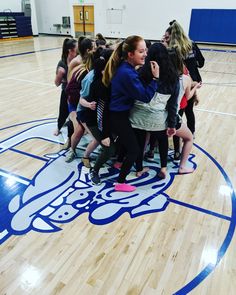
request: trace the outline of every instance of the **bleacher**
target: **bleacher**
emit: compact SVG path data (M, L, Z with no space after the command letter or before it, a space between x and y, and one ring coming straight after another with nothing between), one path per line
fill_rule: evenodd
M0 12L0 39L4 39L21 37L32 36L31 17L27 16L25 16L23 12Z

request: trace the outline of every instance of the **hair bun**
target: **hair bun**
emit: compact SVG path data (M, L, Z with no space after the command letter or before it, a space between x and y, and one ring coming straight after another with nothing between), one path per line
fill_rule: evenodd
M170 27L171 26L177 21L175 20L171 20L173 21L169 22Z

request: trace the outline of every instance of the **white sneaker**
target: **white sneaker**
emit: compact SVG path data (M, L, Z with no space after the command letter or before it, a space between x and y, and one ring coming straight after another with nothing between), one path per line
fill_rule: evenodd
M77 156L75 151L71 150L70 150L66 157L65 162L69 163L73 161Z

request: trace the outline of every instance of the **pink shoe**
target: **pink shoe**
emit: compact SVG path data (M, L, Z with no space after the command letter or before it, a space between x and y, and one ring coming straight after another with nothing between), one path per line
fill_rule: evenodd
M115 185L115 189L116 191L125 192L131 192L137 189L135 188L137 187L124 183L116 183Z
M115 162L113 166L114 168L119 169L120 169L123 163L121 162Z

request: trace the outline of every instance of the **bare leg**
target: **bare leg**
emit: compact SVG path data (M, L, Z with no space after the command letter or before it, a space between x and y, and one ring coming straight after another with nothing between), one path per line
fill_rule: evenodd
M76 158L76 154L75 150L77 146L77 145L82 137L84 133L84 128L77 120L77 115L75 111L74 111L70 113L70 118L73 123L74 131L73 135L71 137L71 144L70 151L67 156L65 161L68 163L69 163L75 159Z
M82 123L83 127L84 127L86 132L91 135L93 139L91 141L88 145L84 153L84 158L89 158L90 154L96 149L99 144L99 143L93 136L91 132L87 126L86 123Z
M176 131L176 136L177 136L183 139L183 144L181 157L179 169L179 173L182 174L191 173L195 170L192 168L188 168L186 167L186 163L187 161L192 148L193 142L193 136L191 132L187 126L183 123L182 123L180 128Z
M90 143L88 145L84 153L84 158L89 158L90 154L96 149L99 144L99 143L96 139L92 139Z
M158 177L162 179L165 179L166 177L167 171L167 167L161 167L159 174L158 172Z
M140 171L137 171L136 174L137 177L140 177L145 173L149 171L149 168L147 167L142 167L144 168Z
M73 123L74 131L74 132L71 138L71 148L74 152L77 146L77 145L82 137L84 133L84 129L81 124L77 121L77 115L75 111L74 111L70 113L70 118Z

